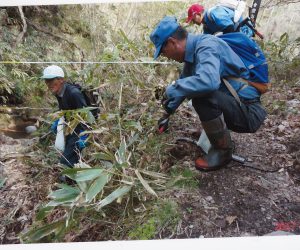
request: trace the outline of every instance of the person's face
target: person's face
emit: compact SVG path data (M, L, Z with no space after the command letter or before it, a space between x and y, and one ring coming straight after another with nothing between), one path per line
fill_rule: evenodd
M193 17L192 22L198 25L201 25L203 18L203 14L202 13L198 13L197 15L196 13Z
M64 79L62 78L55 78L51 79L46 79L45 82L48 88L51 92L53 95L54 93L54 95L59 93L63 85Z
M168 58L168 59L172 59L176 61L181 63L184 61L185 49L185 40L180 41L170 36L163 46L161 50L161 55Z

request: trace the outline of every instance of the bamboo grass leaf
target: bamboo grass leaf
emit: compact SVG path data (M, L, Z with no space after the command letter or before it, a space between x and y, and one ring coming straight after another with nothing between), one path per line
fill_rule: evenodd
M109 129L104 127L100 127L102 128L98 129L87 131L82 132L81 135L90 134L101 134L105 132L109 131Z
M0 179L0 189L3 187L7 179L8 178L2 178L4 179Z
M86 193L88 190L88 182L86 181L77 181L77 184L82 192Z
M137 169L136 171L135 169L135 173L138 178L146 190L151 194L157 197L159 196L155 193L155 192L143 178Z
M106 174L102 174L102 175L93 181L90 186L86 194L86 202L90 202L99 192L101 192L104 187L108 181L110 177L110 175Z
M113 154L108 153L104 152L100 152L102 153L98 153L94 154L94 156L96 159L108 161L114 161L114 159L115 159Z
M36 242L38 241L46 236L50 235L52 233L58 234L65 226L65 222L64 220L60 220L50 224L48 224L37 229L30 230L30 231L22 236L22 238L29 240L31 242Z
M166 179L170 179L165 175L160 173L148 171L146 170L140 170L140 172L149 176L157 178Z
M111 203L115 200L121 197L125 194L129 192L131 190L131 186L122 186L124 187L120 187L114 191L109 195L98 203L98 209L100 209L107 205Z
M36 219L38 220L42 220L55 208L52 206L48 206L41 208L36 215Z
M124 39L127 44L128 44L130 48L134 50L135 52L139 52L139 50L135 44L131 41L129 39L126 35L124 31L121 29L119 31L121 35Z
M98 177L102 174L103 170L104 169L94 168L71 168L73 169L68 169L63 171L62 173L72 179L78 182L92 180Z
M56 201L66 201L73 200L80 194L80 190L78 188L68 189L63 189L65 188L54 191L49 194L49 197L55 200Z
M132 136L129 140L127 147L128 148L135 142L139 139L139 134L134 134L134 136Z
M127 161L126 156L126 148L127 148L125 139L123 138L118 151L115 153L115 157L118 163L121 165Z

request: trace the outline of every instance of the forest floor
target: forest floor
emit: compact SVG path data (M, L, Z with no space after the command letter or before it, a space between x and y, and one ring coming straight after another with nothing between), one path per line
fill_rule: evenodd
M160 194L176 202L181 216L176 228L172 231L166 230L160 233L156 238L179 238L259 236L276 231L284 231L300 235L300 108L300 86L296 85L291 88L274 88L270 93L266 94L263 101L269 112L268 118L256 134L243 134L231 133L235 144L235 154L247 158L251 164L260 170L247 167L233 161L225 167L217 171L206 173L199 172L194 169L194 159L201 154L199 149L193 144L185 142L174 143L179 136L197 140L200 132L192 133L195 128L200 131L200 127L197 117L193 116L191 112L185 112L181 109L178 115L172 118L173 122L169 134L175 140L170 142L167 152L171 157L164 163L162 171L169 173L174 165L182 169L188 168L194 173L193 177L197 183L197 188L180 188L174 187ZM37 159L39 153L27 151L34 142L32 139L13 139L0 133L0 174L7 179L0 191L0 243L5 244L20 243L19 234L31 225L38 205L46 200L48 192L57 179L57 172L52 168L44 169L42 174L38 164L33 164L30 157L34 154L35 162L41 162L46 159Z
M274 89L265 96L264 103L270 112L262 127L254 134L243 134L231 133L235 144L235 154L246 158L254 169L233 161L224 168L217 171L204 173L195 170L195 176L199 184L198 189L187 192L174 191L170 193L181 207L182 213L181 232L174 238L217 237L244 236L264 235L276 231L284 231L300 235L300 112L300 86L289 89ZM194 159L201 154L196 145L184 142L179 142L169 150L175 161L182 162L182 167L188 167L194 169ZM193 137L181 129L184 128L189 131L197 126L196 124L187 126L186 119L180 119L175 130L176 137ZM200 134L195 133L193 140L198 140Z

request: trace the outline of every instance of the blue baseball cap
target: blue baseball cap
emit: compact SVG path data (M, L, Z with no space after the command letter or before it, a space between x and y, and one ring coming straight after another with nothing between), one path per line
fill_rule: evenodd
M150 37L151 40L155 46L156 50L154 55L154 59L158 59L156 58L160 55L162 46L167 39L176 31L179 26L175 17L171 16L165 16L158 24L154 30L151 34Z

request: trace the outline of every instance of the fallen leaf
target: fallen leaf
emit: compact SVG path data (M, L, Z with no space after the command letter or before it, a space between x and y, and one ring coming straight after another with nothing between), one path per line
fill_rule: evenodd
M228 216L227 215L226 220L230 226L237 218L237 216Z
M285 129L286 127L285 126L281 124L281 125L278 126L278 130L281 134Z

